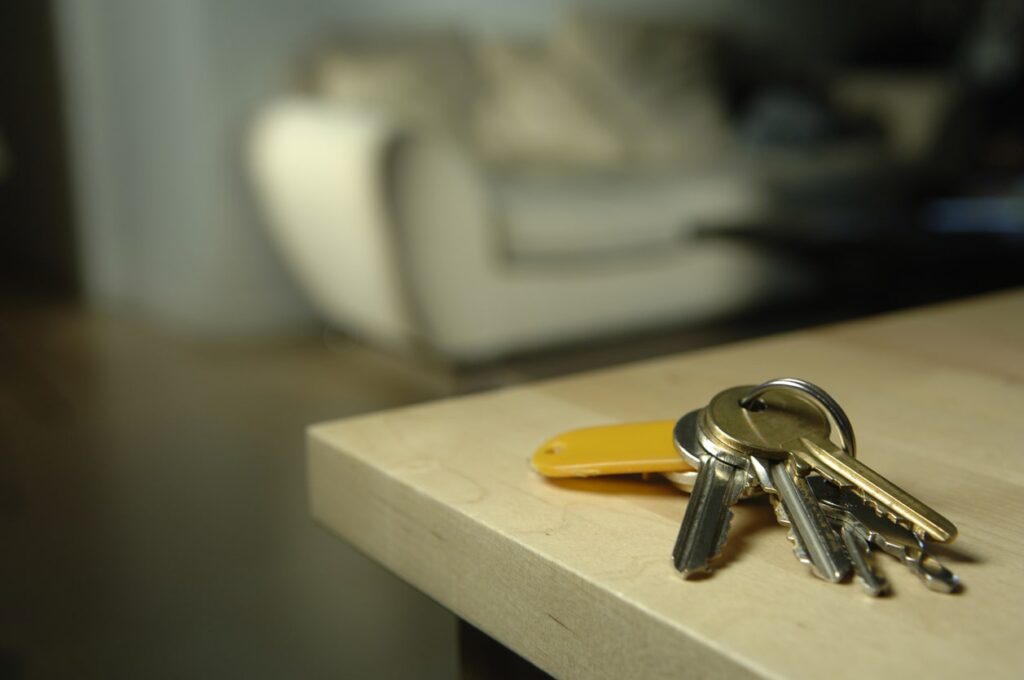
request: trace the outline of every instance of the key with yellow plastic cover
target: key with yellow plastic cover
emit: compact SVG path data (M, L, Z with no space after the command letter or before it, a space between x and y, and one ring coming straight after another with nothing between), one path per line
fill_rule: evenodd
M675 422L666 420L592 427L564 432L550 439L538 448L532 458L532 465L543 476L557 478L573 478L610 475L661 473L680 489L690 491L697 472L680 454L674 442L673 433Z

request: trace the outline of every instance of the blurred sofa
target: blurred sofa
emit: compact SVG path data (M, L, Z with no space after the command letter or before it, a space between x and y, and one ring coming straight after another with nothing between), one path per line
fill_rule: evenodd
M541 347L720 316L787 290L796 275L767 256L735 243L701 237L716 228L753 220L767 209L762 181L731 151L731 134L711 91L711 77L702 67L706 42L701 35L669 36L676 63L668 74L675 89L651 86L614 59L615 36L575 26L552 44L522 48L451 40L337 50L319 58L304 88L283 94L259 112L248 143L251 174L271 232L286 262L326 321L350 333L391 348L426 350L456 361L476 361ZM659 41L645 33L625 36L621 53L634 55L636 41L655 50ZM644 77L667 77L641 68Z

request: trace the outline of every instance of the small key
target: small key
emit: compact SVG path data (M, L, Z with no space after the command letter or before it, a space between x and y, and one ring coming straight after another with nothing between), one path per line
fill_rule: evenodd
M944 593L953 593L959 590L961 583L959 577L943 565L921 545L917 546L890 544L882 549L899 558L903 564L919 577L926 587L934 591Z
M716 395L702 412L698 427L698 437L705 450L715 453L724 451L751 459L753 468L765 490L778 496L796 538L794 550L800 560L805 553L809 559L814 574L830 582L840 582L850 573L851 565L836 533L804 479L796 470L787 453L769 450L769 457L761 455L760 442L765 436L787 440L813 423L817 427L828 427L828 420L821 411L804 400L788 394L773 395L775 416L764 420L765 431L746 432L749 411L740 406L740 400L751 388L739 386ZM728 437L715 436L721 432Z
M819 477L812 477L807 480L821 500L824 508L833 516L840 514L845 516L845 521L860 525L868 543L893 556L919 577L928 588L937 592L952 593L959 589L961 583L959 577L928 552L923 541L907 529L877 514L849 489L840 489Z
M673 564L686 577L710 571L710 561L720 554L726 540L733 513L731 509L749 484L747 457L724 454L717 456L702 449L696 441L696 412L692 412L680 419L675 431L676 444L689 460L699 465L696 482L691 493L673 551Z
M717 396L705 410L701 423L707 427L707 438L721 446L766 458L784 459L791 456L797 459L805 471L812 469L836 485L853 489L861 498L895 522L903 523L915 533L942 542L952 541L956 535L956 526L937 512L835 445L829 438L831 427L823 412L804 400L781 391L765 393L758 409L737 408L737 401L752 388L742 387L729 390Z
M864 591L869 595L875 597L887 594L890 590L890 584L883 574L876 569L871 551L873 533L855 514L844 507L842 500L842 490L820 477L811 476L806 480L821 503L822 508L829 517L838 531L852 563L854 572Z

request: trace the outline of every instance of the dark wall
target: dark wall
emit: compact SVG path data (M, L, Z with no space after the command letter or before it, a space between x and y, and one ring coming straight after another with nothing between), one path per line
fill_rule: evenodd
M78 285L63 117L51 3L43 1L17 0L3 5L0 14L0 141L3 146L3 168L0 172L0 288L65 295L75 294Z

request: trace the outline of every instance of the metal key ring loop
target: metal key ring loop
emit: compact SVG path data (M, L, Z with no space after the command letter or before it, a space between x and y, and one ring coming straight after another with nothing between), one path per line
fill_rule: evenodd
M856 456L856 444L853 429L849 419L845 412L835 399L823 389L807 381L796 378L779 378L764 382L754 388L740 400L740 406L749 409L759 396L773 389L789 389L804 393L809 396L828 411L838 427L844 450L851 456Z

